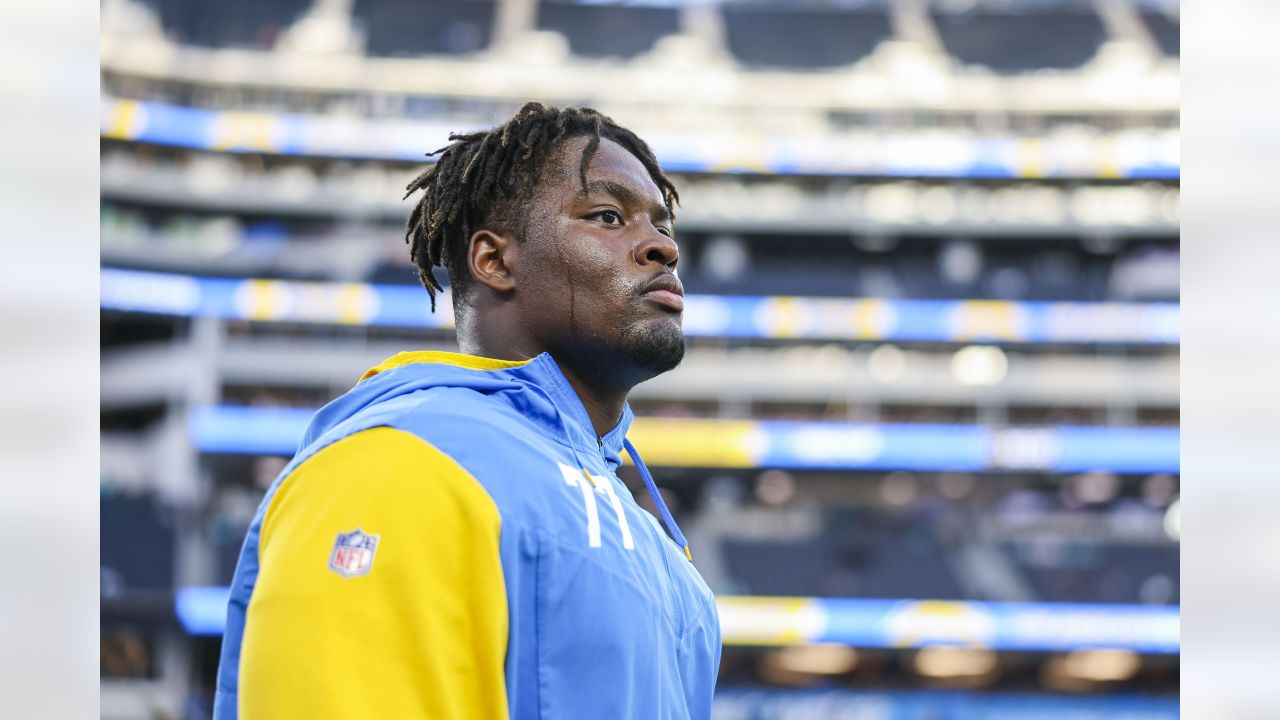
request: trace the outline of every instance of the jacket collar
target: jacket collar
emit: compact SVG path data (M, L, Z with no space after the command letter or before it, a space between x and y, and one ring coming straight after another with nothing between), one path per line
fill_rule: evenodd
M545 392L555 405L569 442L575 449L600 457L614 470L621 464L621 455L626 434L634 418L628 403L624 404L622 415L618 423L602 437L598 437L584 404L550 353L542 353L526 363L503 371ZM555 418L541 418L555 423Z
M628 403L624 404L622 416L618 424L601 438L597 438L586 408L559 366L548 352L525 361L509 361L451 352L421 351L398 353L364 374L360 384L402 384L405 376L417 376L430 365L440 370L451 370L428 384L469 387L505 400L523 416L546 431L549 436L579 453L600 457L613 471L620 465L625 436L634 417Z

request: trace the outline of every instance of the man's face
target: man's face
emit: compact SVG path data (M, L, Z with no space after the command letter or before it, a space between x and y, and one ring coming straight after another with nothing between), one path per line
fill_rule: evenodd
M615 142L602 138L588 166L585 194L579 173L581 154L589 139L583 136L565 141L547 165L528 213L526 238L519 248L522 271L517 293L525 323L563 365L601 381L629 386L676 367L685 350L682 328L683 289L675 275L678 254L672 221L661 192L639 160Z

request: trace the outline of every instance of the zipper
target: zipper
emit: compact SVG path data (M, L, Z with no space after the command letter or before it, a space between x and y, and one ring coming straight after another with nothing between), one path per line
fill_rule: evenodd
M638 519L643 531L649 545L658 556L661 568L657 570L659 584L664 586L671 618L677 638L681 637L686 630L687 616L677 589L676 571L668 557L668 546L674 542L656 518L637 503L629 488L613 472L606 472L601 480L610 484L620 498L624 496L631 501L629 505L635 508L638 518L627 512L628 503L623 501L623 512L634 520ZM641 548L640 538L633 530L637 551ZM591 477L590 473L584 467L584 473Z

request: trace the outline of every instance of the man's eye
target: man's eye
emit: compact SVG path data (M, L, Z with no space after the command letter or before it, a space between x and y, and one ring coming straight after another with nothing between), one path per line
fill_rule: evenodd
M622 224L622 219L620 214L615 211L610 210L606 210L595 213L595 217L602 222L608 225Z

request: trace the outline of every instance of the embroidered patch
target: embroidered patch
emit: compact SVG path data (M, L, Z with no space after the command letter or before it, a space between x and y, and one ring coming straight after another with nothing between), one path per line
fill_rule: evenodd
M329 562L329 568L344 577L354 577L368 574L371 568L380 536L368 534L358 528L348 533L338 533L336 541Z

